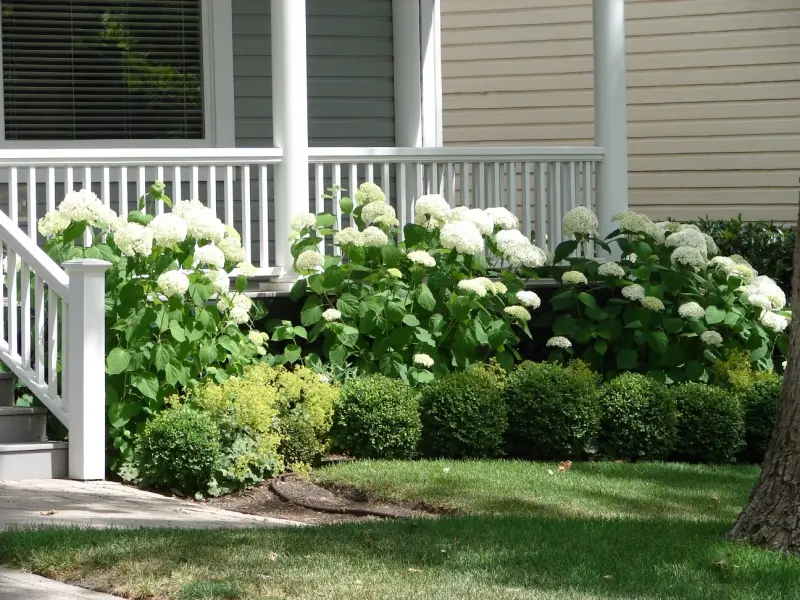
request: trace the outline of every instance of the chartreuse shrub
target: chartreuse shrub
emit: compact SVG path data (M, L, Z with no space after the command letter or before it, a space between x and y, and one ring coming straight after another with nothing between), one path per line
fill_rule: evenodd
M332 364L331 373L340 373L345 365L363 374L378 372L416 385L430 382L435 375L460 370L494 357L509 370L520 357L516 349L521 335L530 335L526 321L541 302L535 293L523 291L523 282L515 271L523 266L536 267L545 263L546 255L520 232L518 219L505 208L473 209L451 208L444 197L437 195L424 196L416 200L414 222L404 226L402 242L394 208L387 203L384 193L373 183L364 183L355 194L355 201L343 197L338 207L350 226L335 231L336 216L328 213L299 215L293 223L292 250L296 269L307 277L298 281L291 294L294 301L302 302L301 325L308 329L307 343L321 345L324 359ZM333 244L341 254L324 256L316 250L322 242ZM323 361L313 354L307 360L318 367Z
M657 460L667 458L674 447L676 435L677 414L673 396L667 392L664 385L653 379L637 373L624 373L607 382L603 387L602 400L602 416L599 439L600 452L605 457L609 458L633 460Z
M226 226L198 200L172 202L164 193L164 183L157 182L140 201L138 209L121 218L90 191L69 192L57 209L45 215L39 222L39 231L47 240L45 249L57 263L76 258L105 259L112 264L106 275L106 388L110 468L116 471L133 459L133 441L147 421L164 409L166 399L194 388L205 379L224 381L228 375L239 373L263 353L265 338L256 331L249 335L240 328L251 320L252 302L243 292L251 265L243 263L244 253L238 234ZM162 201L172 211L154 217L153 202ZM235 290L230 289L233 269L238 267ZM81 243L85 236L91 238L92 246ZM210 304L213 295L219 301Z
M419 392L401 380L387 377L380 374L374 374L351 380L344 384L336 407L334 425L331 434L334 449L356 458L395 459L412 458L416 453L421 431L419 408Z
M686 383L667 387L667 393L673 398L677 411L677 436L673 457L677 460L692 462L717 463L733 462L745 443L745 426L742 405L738 395L719 387L698 383Z
M503 395L504 378L492 370L481 367L474 367L462 372L444 375L422 389L421 404L422 435L421 448L423 455L428 457L483 458L498 456L503 453L503 443L508 424L507 408Z
M222 456L222 439L220 431L211 414L183 405L178 405L161 412L145 426L135 445L135 465L141 480L145 485L186 494L208 489L213 484Z
M538 268L535 274L550 276L563 283L563 289L551 298L550 309L534 324L551 329L554 337L546 344L553 348L551 358L579 357L607 376L626 371L645 373L663 382L706 381L711 367L730 350L743 350L756 370L773 371L772 357L776 344L785 351L787 319L785 294L771 278L760 275L742 256L720 256L714 240L695 226L669 222L654 223L646 216L628 211L614 216L619 228L604 239L597 238L597 218L586 208L576 208L564 216L564 233L575 238L557 246L552 267ZM590 243L623 256L619 262L598 262L585 255Z
M577 361L565 366L556 364L527 362L520 365L507 381L504 394L508 408L509 420L507 438L507 451L510 456L538 460L580 458L591 452L599 429L601 414L599 376L588 368L584 363Z
M739 397L743 408L745 424L745 445L740 454L739 461L759 464L763 462L775 425L782 387L782 377L775 374L770 374L760 378L749 385L739 390Z

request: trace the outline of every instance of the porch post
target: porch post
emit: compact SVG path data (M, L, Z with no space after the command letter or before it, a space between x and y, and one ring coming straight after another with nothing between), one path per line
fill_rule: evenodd
M292 218L297 214L309 211L309 175L307 65L306 34L306 0L271 0L273 135L275 147L283 149L283 160L276 171L275 192L275 224L274 233L276 265L290 271L293 261L288 240Z
M441 11L440 0L420 0L420 20L422 99L422 134L424 147L439 147L443 145L442 105L441 29Z
M420 25L420 6L417 0L393 0L393 42L395 106L395 142L397 147L422 147L422 99Z
M596 209L602 236L613 230L612 219L614 214L628 210L628 172L625 28L625 0L593 0L594 83L595 99L595 133L596 145L605 148L605 155L602 163L598 165Z

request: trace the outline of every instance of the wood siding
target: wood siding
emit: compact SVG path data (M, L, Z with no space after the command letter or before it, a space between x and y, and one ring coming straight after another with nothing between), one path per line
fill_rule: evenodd
M747 219L796 220L800 171L800 2L796 0L630 0L626 2L631 207L658 218L728 217L742 212ZM445 145L584 145L593 143L592 0L442 0L443 48L444 135Z

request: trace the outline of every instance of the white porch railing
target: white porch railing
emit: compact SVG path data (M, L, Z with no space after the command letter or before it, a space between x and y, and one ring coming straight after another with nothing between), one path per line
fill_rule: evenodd
M46 407L69 429L70 438L69 475L76 479L103 479L105 475L105 324L102 316L105 310L104 274L110 263L97 260L71 261L65 264L66 272L60 267L4 213L0 212L0 261L3 265L4 286L0 283L0 358Z

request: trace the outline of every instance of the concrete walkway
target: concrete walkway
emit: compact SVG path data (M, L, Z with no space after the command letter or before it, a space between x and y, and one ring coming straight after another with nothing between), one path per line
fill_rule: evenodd
M167 497L111 482L82 482L67 480L31 480L27 481L0 481L0 531L13 527L38 526L63 526L138 528L142 527L196 529L300 526L304 524L286 520L243 514Z
M91 591L85 589L56 582L30 574L16 572L0 567L0 599L5 600L118 600L118 597Z

